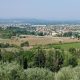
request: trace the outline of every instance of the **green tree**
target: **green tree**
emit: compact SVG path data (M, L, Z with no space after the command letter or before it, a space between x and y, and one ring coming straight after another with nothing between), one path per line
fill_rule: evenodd
M64 52L63 51L59 49L55 49L54 51L50 50L48 53L47 57L46 66L48 68L52 71L54 71L54 72L59 70L61 68L64 61Z
M74 48L69 48L69 52L73 54L76 54L76 49Z
M45 55L45 51L41 49L38 49L35 54L34 57L34 65L37 67L45 67L46 58Z
M23 58L23 68L26 69L28 68L27 59L28 58Z
M77 60L75 56L72 56L69 60L69 65L73 65L71 66L74 67L78 65L78 64Z
M0 48L0 62L2 59L2 53Z
M74 67L78 65L78 62L76 56L72 55L74 54L68 53L65 55L64 64L64 66L69 66L70 64L73 68Z
M40 36L44 36L43 32L39 32L38 35Z

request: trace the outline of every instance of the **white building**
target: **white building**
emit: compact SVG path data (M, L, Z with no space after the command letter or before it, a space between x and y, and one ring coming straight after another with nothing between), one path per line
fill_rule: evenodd
M55 35L59 34L54 31L52 31L52 36L57 36Z

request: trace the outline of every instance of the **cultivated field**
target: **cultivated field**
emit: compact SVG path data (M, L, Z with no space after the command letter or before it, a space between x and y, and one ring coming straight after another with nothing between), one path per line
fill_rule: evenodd
M54 48L60 48L66 50L70 50L68 49L73 48L80 49L80 42L75 42L73 43L69 43L57 44L53 44L45 46L45 48L49 49Z
M80 40L76 39L72 39L68 37L58 37L44 36L43 37L37 36L28 36L25 38L21 38L7 39L0 39L0 42L4 43L8 43L13 44L20 45L22 42L29 41L30 46L35 45L39 45L39 44L43 45L48 44L52 44L61 43L59 42L65 43L76 42L80 42Z

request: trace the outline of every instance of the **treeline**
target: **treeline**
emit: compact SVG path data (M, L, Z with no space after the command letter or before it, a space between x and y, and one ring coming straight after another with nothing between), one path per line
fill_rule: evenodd
M80 51L80 50L76 50L75 48L70 48L69 51L65 51L61 49L55 49L49 50L45 50L39 47L40 48L38 48L35 50L33 49L29 51L26 51L22 50L18 52L11 52L4 50L5 51L0 51L0 60L3 62L8 62L17 61L17 63L19 63L24 69L36 67L42 68L46 68L53 72L57 72L63 67L70 66L71 65L73 67L77 66L79 64L80 60L79 57L80 59L80 53L79 55Z
M36 35L40 36L44 36L48 34L46 33L40 32L32 30L27 30L27 28L23 28L15 27L10 27L3 29L4 28L0 28L0 38L5 38L3 39L10 38L13 36L19 37L19 35L35 35L38 36Z
M72 35L75 39L76 38L80 39L80 33L76 32L66 32L61 36L66 37L72 37Z
M9 27L5 29L0 28L0 38L2 38L6 39L7 38L11 38L13 36L19 37L19 35L35 35L44 36L43 32L40 32L30 31L24 28L24 29L16 27Z

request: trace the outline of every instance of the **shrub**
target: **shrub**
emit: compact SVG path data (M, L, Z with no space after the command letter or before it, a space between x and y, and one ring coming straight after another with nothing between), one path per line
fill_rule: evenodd
M69 60L69 65L73 65L71 66L74 67L78 65L78 64L77 60L75 56L72 56Z
M43 32L39 32L38 35L39 36L44 36Z
M24 75L23 70L18 64L14 62L15 63L6 63L2 64L4 63L0 64L0 80L25 80L25 79Z
M53 73L50 71L46 69L42 68L30 68L26 70L25 69L25 73L27 77L27 79L25 80L54 80L54 73Z
M21 42L21 47L27 46L28 47L29 46L29 42L27 41L22 43Z
M55 79L56 80L73 80L73 76L72 69L69 67L65 67L67 68L62 68L57 74L56 72Z
M80 67L74 67L76 68L69 67L66 67L62 68L57 74L56 72L55 79L56 80L80 80Z
M2 58L3 62L8 62L6 61L10 62L14 60L15 58L14 54L15 53L11 52L4 50L6 51L2 52L1 56L2 54Z
M70 53L75 54L76 54L76 49L74 48L70 48L69 51Z
M65 56L64 62L64 66L69 66L70 64L73 68L74 67L78 65L78 61L76 57L70 53L67 53Z

